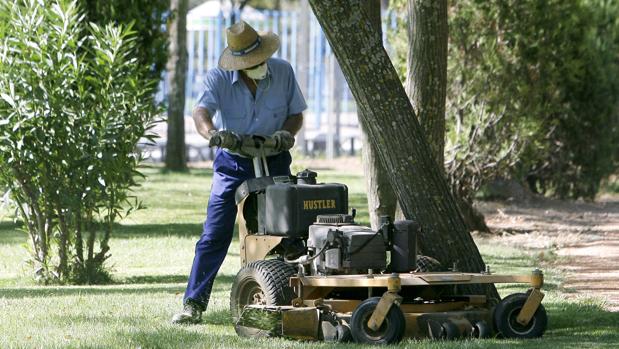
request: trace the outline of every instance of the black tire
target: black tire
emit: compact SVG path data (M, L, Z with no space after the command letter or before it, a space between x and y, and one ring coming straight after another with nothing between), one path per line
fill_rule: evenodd
M544 307L540 304L529 324L523 326L516 321L518 315L529 295L522 293L517 293L508 296L501 301L495 308L494 313L494 322L495 328L504 338L537 338L543 335L547 327L547 315Z
M289 278L295 274L295 268L292 266L280 260L263 260L250 263L245 266L237 273L231 289L230 302L230 310L237 334L246 337L261 337L269 335L263 331L236 325L245 305L252 304L275 305L290 305L295 295L292 288L289 285Z
M473 324L471 333L471 337L476 338L482 339L485 338L489 338L492 334L492 332L489 325L488 325L486 321L482 320L481 320L479 321L478 321Z
M372 297L359 304L352 314L350 326L352 336L356 343L379 344L387 344L398 343L402 339L405 328L405 318L399 306L395 304L391 307L378 331L374 331L369 328L367 324L381 297Z
M457 325L456 325L452 322L448 320L441 324L441 332L439 336L440 339L449 340L453 340L459 338L461 333Z

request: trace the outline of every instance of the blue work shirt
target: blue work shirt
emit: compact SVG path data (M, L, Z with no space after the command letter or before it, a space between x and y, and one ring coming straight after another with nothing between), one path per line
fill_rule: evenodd
M281 129L288 116L298 114L304 111L307 106L294 75L293 69L289 63L281 59L270 57L267 61L267 78L258 81L255 98L241 77L239 71L228 71L218 68L211 69L207 72L204 83L205 87L204 91L200 96L196 106L206 108L218 130L229 130L241 135L251 134L268 136Z

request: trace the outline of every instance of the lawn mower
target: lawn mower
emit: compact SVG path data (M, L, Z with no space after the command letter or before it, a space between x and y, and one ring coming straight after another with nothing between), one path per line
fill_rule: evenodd
M230 308L237 334L246 337L280 336L295 339L382 344L397 343L404 337L447 339L470 337L479 338L498 336L509 338L533 338L542 336L547 326L547 316L542 301L543 273L537 269L527 275L500 275L492 273L489 268L478 273L432 270L437 264L428 262L434 259L417 255L417 236L422 228L414 221L393 221L388 217L382 217L380 228L376 230L355 223L355 209L349 211L347 186L339 183L317 183L317 172L306 170L290 176L270 176L266 157L275 154L276 140L260 136L243 136L238 154L252 158L256 177L245 181L234 194L238 209L241 268L234 280L231 291ZM525 283L529 285L527 292L510 295L499 301L482 295L462 295L463 284Z

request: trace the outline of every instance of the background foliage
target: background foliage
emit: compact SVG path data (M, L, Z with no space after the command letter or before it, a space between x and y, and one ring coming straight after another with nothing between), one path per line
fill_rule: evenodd
M484 183L496 176L510 177L527 182L532 190L553 196L592 199L598 191L601 180L616 171L619 140L617 109L619 94L618 52L619 48L619 4L613 1L561 0L486 1L472 0L458 0L450 3L449 18L450 41L449 45L446 153L447 169L454 190L462 196L470 196ZM401 74L405 74L406 34L403 23L393 36L396 40L394 60ZM406 1L398 0L391 4L401 12Z
M170 0L108 0L104 1L96 0L78 0L85 12L86 20L101 25L106 25L110 23L117 25L127 25L131 24L136 36L136 55L140 64L149 67L146 78L159 80L167 62L167 44L168 40L166 26L169 15Z
M114 221L138 205L136 201L129 201L128 190L133 186L139 157L134 147L148 129L155 112L154 105L150 102L155 81L143 80L146 69L133 55L136 49L135 33L128 27L110 25L103 27L87 23L75 1L60 0L47 2L28 0L14 2L2 0L0 6L6 25L0 33L0 182L6 183L18 208L25 227L31 238L32 254L36 275L42 280L72 281L82 283L100 282L106 275L102 265L109 256L109 241ZM94 249L98 239L99 251Z

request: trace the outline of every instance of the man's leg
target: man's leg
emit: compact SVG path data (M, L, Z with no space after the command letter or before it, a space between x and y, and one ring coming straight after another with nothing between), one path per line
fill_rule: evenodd
M214 166L214 174L212 187L207 210L207 218L204 224L202 235L196 245L192 268L183 302L191 308L196 308L200 312L204 311L208 305L210 295L215 277L225 257L233 235L234 226L237 209L234 199L235 190L248 176L247 171L237 165L234 159L227 154L218 154ZM193 315L189 318L186 314L194 314L193 309L188 312L184 312L174 317L172 322L196 322L200 320Z
M231 242L237 210L234 200L234 191L238 185L234 181L233 183L225 182L226 188L224 195L218 195L213 191L209 200L207 212L207 218L203 227L203 232L199 240L196 244L195 255L184 299L189 299L197 303L205 309L207 307L214 279L227 253L228 248ZM212 189L215 190L215 182ZM232 195L228 195L231 191Z

